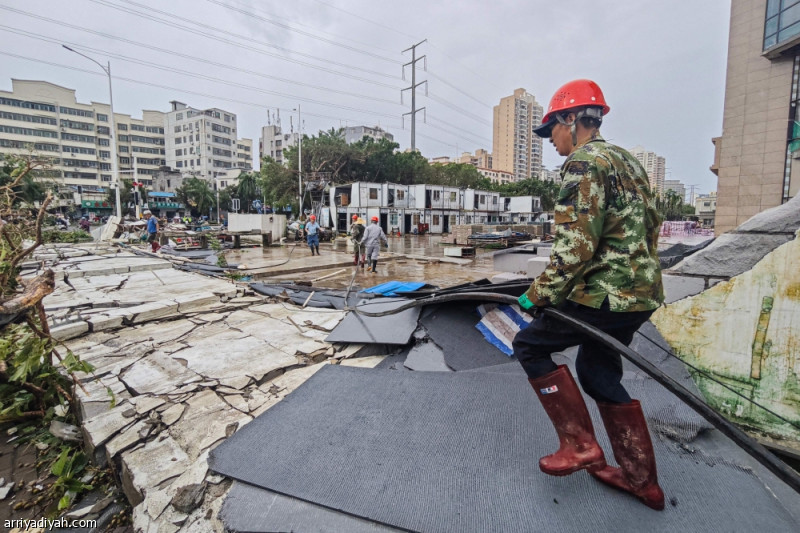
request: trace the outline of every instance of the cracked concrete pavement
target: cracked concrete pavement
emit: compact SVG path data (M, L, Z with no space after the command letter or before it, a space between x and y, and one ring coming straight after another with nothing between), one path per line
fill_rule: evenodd
M44 264L56 271L56 290L44 300L53 335L75 354L95 368L91 374L77 374L83 388L75 388L84 441L95 462L115 466L125 494L133 506L134 530L147 532L222 531L222 523L215 518L231 482L208 472L207 459L210 450L291 392L325 364L337 363L375 366L382 356L345 361L360 354L362 345L325 343L324 339L346 314L342 311L305 309L252 295L247 285L173 269L170 261L103 244L49 246L39 250L24 275L31 275Z

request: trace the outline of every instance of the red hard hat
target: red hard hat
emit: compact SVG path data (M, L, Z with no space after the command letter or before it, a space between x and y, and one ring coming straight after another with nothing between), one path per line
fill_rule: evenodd
M356 220L358 219L358 215L356 214L355 213L352 217L352 220Z
M379 220L377 216L373 216L372 218L371 216L371 221L373 221L377 222Z
M314 215L310 215L310 219L312 220L316 220L316 216Z
M545 114L542 119L542 125L534 131L541 136L549 137L549 131L556 113L575 108L590 106L601 107L603 116L610 112L610 108L606 103L602 90L594 81L586 79L578 79L567 83L558 89L551 99Z

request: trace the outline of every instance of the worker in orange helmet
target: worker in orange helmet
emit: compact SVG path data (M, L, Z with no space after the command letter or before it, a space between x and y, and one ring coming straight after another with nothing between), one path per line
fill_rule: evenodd
M371 219L371 224L365 230L362 242L366 249L366 256L371 262L371 273L377 273L376 269L380 245L381 241L388 249L388 241L384 230L378 224L378 217L374 215Z
M312 257L315 253L319 256L319 235L320 227L316 220L316 215L310 215L309 222L305 225L304 230L307 240L308 245L312 252Z
M635 333L664 300L657 246L660 221L650 189L648 177L640 162L624 149L604 141L598 129L610 109L598 84L583 78L567 83L556 91L535 134L550 140L559 154L567 158L561 168L562 185L554 210L555 239L552 247L550 264L519 299L520 306L534 314L534 320L517 334L513 342L514 354L522 365L560 440L560 449L538 461L542 472L560 477L584 469L601 482L634 495L647 506L657 510L664 509L664 494L658 483L654 451L646 420L639 401L631 398L621 383L623 370L620 353L537 311L551 306L601 330L627 346ZM583 390L596 401L619 467L607 466L602 448L598 445L586 405L567 365L556 366L551 354L579 344L575 367Z
M361 262L361 268L364 268L366 260L365 253L365 249L362 242L365 229L364 221L360 219L358 215L354 214L352 217L352 222L348 233L354 246L354 266L358 266L360 256Z

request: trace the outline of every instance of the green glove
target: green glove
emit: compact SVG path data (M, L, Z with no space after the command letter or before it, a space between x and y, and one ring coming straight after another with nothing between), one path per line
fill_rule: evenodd
M523 293L518 299L518 303L523 309L528 310L534 307L534 303L530 301L526 293Z

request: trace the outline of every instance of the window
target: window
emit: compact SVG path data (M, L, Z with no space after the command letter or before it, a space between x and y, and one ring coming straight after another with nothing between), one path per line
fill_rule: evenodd
M104 122L108 122L108 115L98 113L96 116L97 121Z
M26 109L31 109L50 112L56 112L56 108L54 105L20 100L0 97L0 105L4 105L23 108Z
M131 160L130 159L129 157L120 157L119 160L120 164L127 165L129 165Z
M68 127L74 129L78 129L88 131L94 130L94 124L80 122L76 122L71 120L65 119L61 119L59 124L63 127Z
M765 50L779 44L783 43L800 34L800 4L794 0L768 0L766 10L765 19L763 49Z
M97 140L97 144L100 146L108 146L111 144L110 143L109 139L99 138ZM120 147L120 149L122 148L124 147Z
M108 127L102 126L97 126L97 133L103 135L110 135L110 130Z
M417 225L420 223L420 216L421 215L416 214L412 215L412 225L416 226Z
M438 215L433 215L433 224L434 226L438 226L440 223L440 216Z
M100 169L103 170L107 171L111 170L111 164L107 163L101 163L100 165Z
M105 158L109 158L110 156L110 151L108 151L100 150L99 153L100 157Z
M405 195L405 191L403 190L397 189L396 192L396 197L399 201L400 200L404 199Z
M497 205L498 203L498 197L496 196L495 195L492 199L492 204Z
M122 142L129 142L129 136L127 135L119 135L118 140Z
M433 200L435 201L439 201L441 196L441 191L433 191Z
M179 126L175 126L174 129L174 133L178 133L181 132L181 127Z
M390 224L393 226L397 226L398 224L398 214L396 213L392 213L390 216Z
M119 123L121 124L117 124L117 129L122 131L126 131L128 130L128 126L125 124Z
M178 156L182 156L183 154L183 150L181 149L176 149L175 151L175 155Z
M0 118L41 124L52 125L56 125L57 123L56 119L54 118L15 113L0 112Z
M378 189L376 188L370 188L369 191L369 199L374 200L378 199Z
M182 138L180 137L176 137L175 140L175 144L181 144L182 142Z
M105 175L101 175L101 180L104 182L110 182L112 181L112 177L111 175L107 175L103 174Z
M143 125L132 124L131 123L130 128L132 131L139 131L143 132L145 131L145 127Z
M450 192L450 200L451 202L456 201L457 197L457 193L454 191L452 192Z
M181 121L179 120L183 120L183 113L177 113L176 116L176 120Z
M125 146L119 146L118 149L119 152L124 153L128 153L129 151L129 147Z
M179 161L176 162L176 167L178 168L182 168L183 166L183 162L179 160Z
M485 195L480 195L480 204L484 204L486 203L486 199Z
M61 114L67 114L76 116L87 117L91 118L94 117L94 112L92 111L83 110L66 107L60 106L59 110Z

